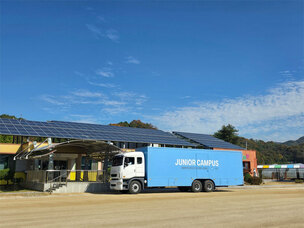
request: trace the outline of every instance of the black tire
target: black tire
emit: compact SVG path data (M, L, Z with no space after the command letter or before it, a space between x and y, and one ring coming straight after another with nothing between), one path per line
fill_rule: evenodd
M190 188L189 187L179 186L178 189L182 192L188 192Z
M191 187L191 191L194 192L201 192L203 188L202 182L198 180L194 180Z
M141 192L141 187L142 189L140 182L136 181L132 181L129 186L129 193L133 194L137 194Z
M209 180L205 180L207 181L204 181L204 191L207 192L213 192L215 190L215 186L213 181Z

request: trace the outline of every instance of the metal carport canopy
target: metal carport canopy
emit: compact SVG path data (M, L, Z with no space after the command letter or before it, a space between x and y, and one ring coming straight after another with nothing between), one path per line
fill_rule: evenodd
M121 152L120 148L116 147L117 146L111 144L104 141L88 140L72 140L67 142L59 143L53 143L50 145L34 149L28 152L24 152L16 155L16 159L33 159L43 157L53 153L79 154L86 154L91 156L95 156L102 160L106 157L111 157L120 152Z

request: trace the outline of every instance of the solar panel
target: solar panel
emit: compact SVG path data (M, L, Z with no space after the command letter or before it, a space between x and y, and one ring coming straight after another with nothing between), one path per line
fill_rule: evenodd
M90 124L84 123L67 122L59 121L51 121L46 123L51 123L55 126L59 128L65 128L82 129L93 130L100 131L98 130L104 131L117 132L124 133L128 133L132 132L137 133L152 135L165 135L169 133L158 130L139 128L135 128L123 127L107 125Z
M88 139L123 142L144 143L152 143L185 146L196 146L171 134L160 130L135 128L114 126L93 124L57 121L42 122L38 121L33 121L9 119L0 118L0 134L6 135L27 136L50 137L57 138L80 139Z
M244 150L244 148L238 146L225 141L214 137L210 135L204 134L191 133L181 132L172 132L175 134L182 137L200 144L207 147L212 148L234 149L240 150Z

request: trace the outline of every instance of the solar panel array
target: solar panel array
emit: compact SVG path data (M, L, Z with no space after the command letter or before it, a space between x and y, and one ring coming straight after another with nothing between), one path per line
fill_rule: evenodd
M160 130L145 129L137 128L123 127L104 125L80 123L73 122L53 121L46 122L34 121L20 120L0 118L0 134L6 135L27 136L48 137L57 138L80 139L89 139L111 141L141 143L152 143L185 146L194 146L194 145L171 134Z
M227 142L223 140L216 138L210 135L204 134L191 133L181 132L172 132L177 135L205 146L210 148L214 148L233 149L244 150L244 148L238 146Z

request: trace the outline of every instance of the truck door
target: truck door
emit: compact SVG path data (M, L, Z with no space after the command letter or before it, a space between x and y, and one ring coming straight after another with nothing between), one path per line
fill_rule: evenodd
M128 179L132 178L136 176L136 172L135 157L125 157L124 162L124 166L123 177L124 179Z
M140 177L144 177L145 173L144 172L145 168L144 170L144 158L140 156L139 156L137 157L136 158L136 176Z

